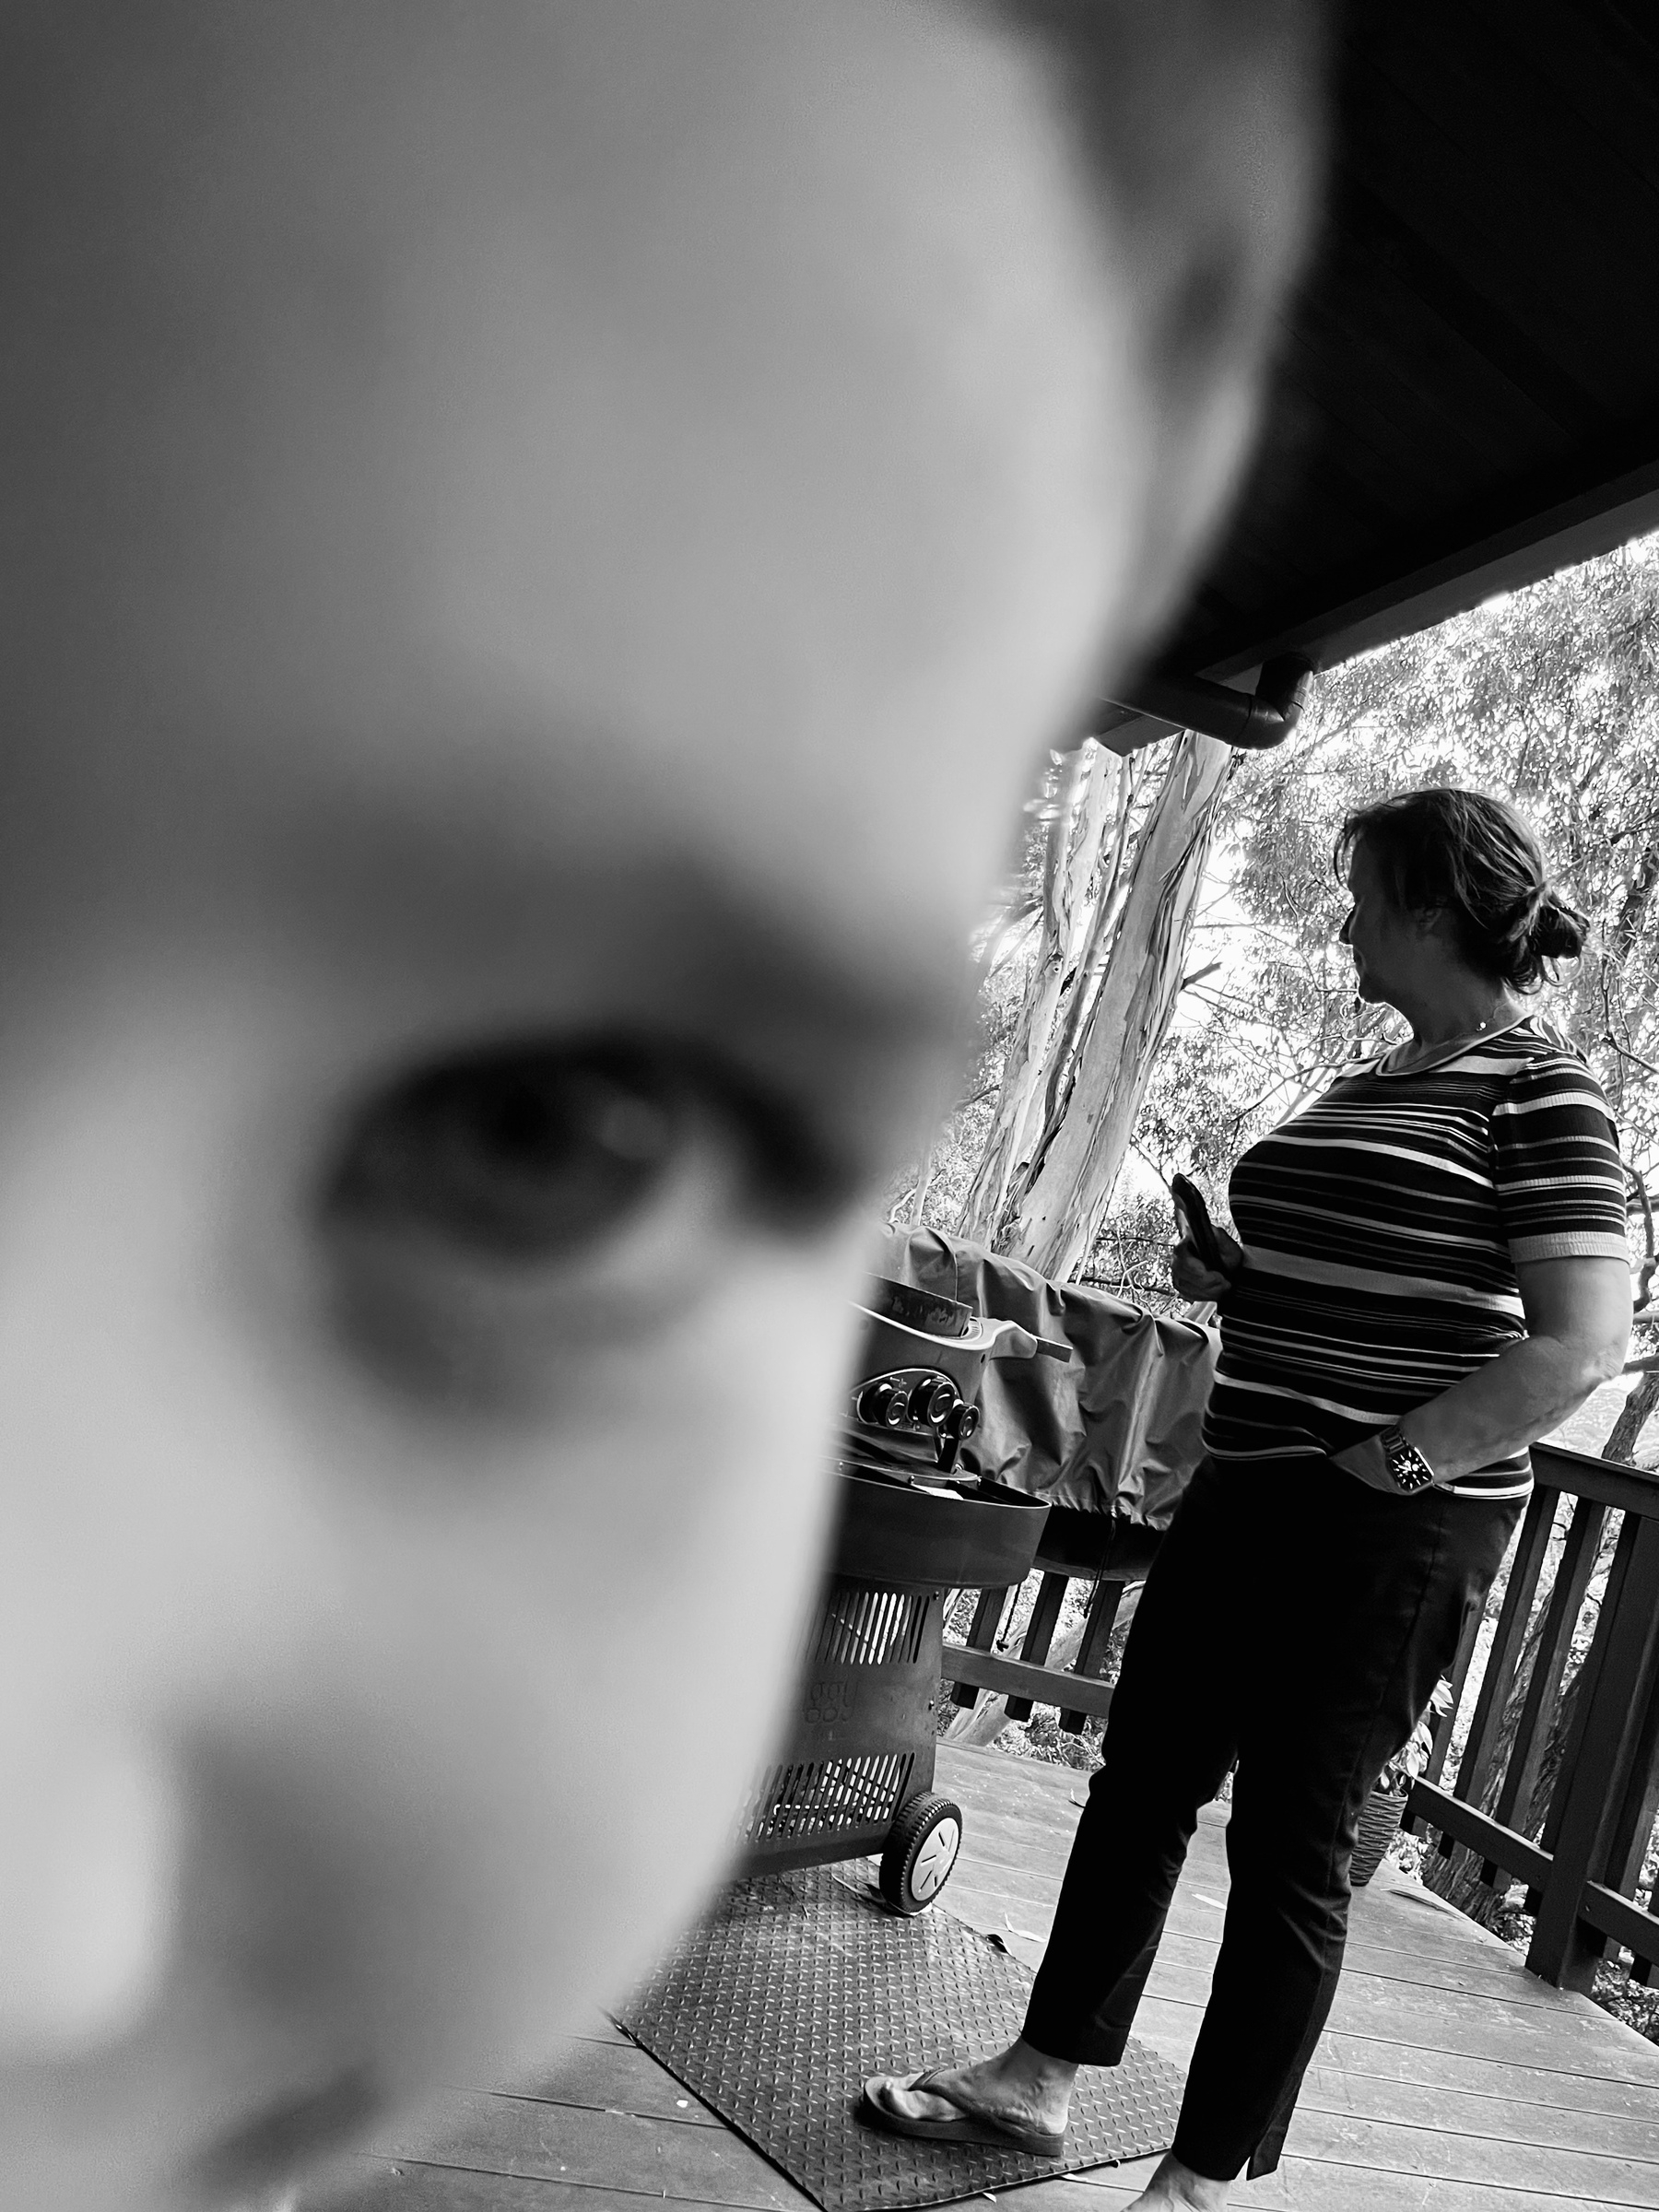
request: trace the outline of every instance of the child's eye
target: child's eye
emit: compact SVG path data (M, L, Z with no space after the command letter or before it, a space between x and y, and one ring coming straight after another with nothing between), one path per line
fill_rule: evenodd
M330 1213L365 1226L431 1236L486 1258L530 1263L563 1256L616 1228L648 1198L674 1164L696 1106L684 1073L670 1058L623 1044L496 1047L400 1079L370 1102L350 1132L326 1194Z

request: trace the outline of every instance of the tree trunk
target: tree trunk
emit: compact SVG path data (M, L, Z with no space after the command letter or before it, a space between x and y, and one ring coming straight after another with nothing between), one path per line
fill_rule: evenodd
M1649 1418L1659 1407L1659 1369L1642 1373L1627 1397L1600 1455L1608 1459L1635 1464L1635 1456L1641 1432Z
M1141 835L1094 995L1076 1027L1076 1048L1063 1068L1053 1107L1030 1166L1017 1181L1011 1214L998 1240L1000 1247L1055 1280L1066 1279L1085 1263L1105 1215L1154 1061L1173 1014L1214 825L1216 805L1237 755L1218 741L1190 733L1179 740L1161 792Z
M1041 941L1006 1057L992 1122L959 1218L959 1233L982 1243L994 1244L1011 1185L1040 1134L1066 1003L1081 984L1095 915L1113 900L1129 810L1144 773L1092 742L1058 764L1047 794L1050 808L1042 875ZM1107 851L1107 830L1116 820L1112 853Z

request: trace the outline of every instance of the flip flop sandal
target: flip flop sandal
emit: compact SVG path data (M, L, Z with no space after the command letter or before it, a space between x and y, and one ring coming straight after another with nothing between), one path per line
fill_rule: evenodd
M926 2070L907 2082L895 2076L877 2076L865 2082L859 2106L859 2117L889 2132L916 2139L1022 2151L1040 2159L1064 2158L1065 2134L1025 2126L1016 2122L1004 2123L967 2111L952 2091L940 2086L939 2076L948 2069L942 2067ZM959 2106L959 2117L941 2120L912 2117L894 2109L885 2100L888 2084L897 2083L909 2091L934 2095Z

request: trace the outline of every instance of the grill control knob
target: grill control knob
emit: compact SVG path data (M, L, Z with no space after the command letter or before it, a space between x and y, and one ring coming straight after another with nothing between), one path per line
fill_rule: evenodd
M977 1430L981 1418L978 1406L959 1402L938 1428L937 1462L941 1472L951 1473L956 1467L961 1445Z
M956 1386L948 1378L924 1377L914 1386L910 1402L910 1418L920 1425L940 1422L946 1418L959 1401Z
M887 1420L889 1404L894 1395L892 1384L885 1380L865 1385L858 1394L854 1408L857 1420L870 1426L883 1426Z

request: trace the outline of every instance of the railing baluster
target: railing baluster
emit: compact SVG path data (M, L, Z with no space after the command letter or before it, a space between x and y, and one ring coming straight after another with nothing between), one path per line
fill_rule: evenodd
M1573 1730L1577 1755L1563 1769L1558 1790L1561 1804L1552 1863L1542 1890L1527 1963L1532 1971L1559 1985L1585 1990L1592 1981L1605 1940L1580 1922L1586 1882L1599 1878L1612 1830L1633 1776L1636 1751L1645 1733L1645 1691L1659 1653L1659 1517L1628 1515L1591 1653L1587 1655L1581 1724Z
M1005 1611L1012 1593L1009 1587L982 1590L966 1641L971 1649L987 1652L994 1650ZM952 1688L952 1700L958 1707L973 1710L980 1693L973 1686L958 1681Z
M1526 1833L1533 1796L1551 1724L1558 1708L1573 1635L1595 1562L1607 1507L1582 1497L1572 1512L1506 1771L1493 1812L1500 1823Z
M1115 1620L1126 1585L1124 1581L1102 1574L1097 1581L1089 1603L1083 1637L1073 1670L1080 1679L1098 1680L1103 1669ZM1082 1730L1088 1716L1079 1711L1065 1710L1060 1714L1060 1729L1075 1735Z
M1596 1687L1607 1652L1607 1638L1599 1633L1600 1620L1597 1634L1585 1654L1571 1725L1562 1750L1559 1781L1551 1796L1540 1831L1540 1841L1545 1851L1553 1853L1559 1841L1570 1795L1567 1781L1577 1770L1595 1699ZM1600 1619L1609 1621L1619 1607L1639 1530L1639 1516L1627 1512L1603 1594ZM1538 1908L1536 1894L1530 1897L1527 1909L1535 1913Z
M1425 1770L1425 1780L1438 1784L1443 1772L1479 1637L1482 1617L1479 1607L1472 1610L1462 1631L1450 1678L1451 1697L1445 1711L1440 1715L1433 1733L1429 1761Z
M1042 1576L1019 1656L1025 1661L1038 1665L1045 1663L1070 1579L1060 1573L1045 1572ZM1009 1721L1022 1722L1029 1719L1033 1709L1032 1700L1017 1697L1008 1699L1006 1710Z
M1659 1665L1653 1666L1645 1701L1645 1711L1633 1749L1629 1784L1606 1843L1604 1881L1621 1895L1633 1900L1659 1812ZM1637 1953L1632 1962L1631 1978L1644 1984L1649 1982L1653 1963Z
M1561 1492L1540 1482L1527 1506L1453 1793L1460 1799L1478 1807L1488 1779L1505 1706L1524 1644L1525 1634Z

